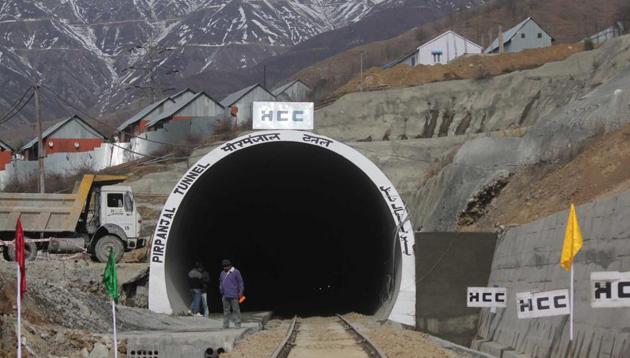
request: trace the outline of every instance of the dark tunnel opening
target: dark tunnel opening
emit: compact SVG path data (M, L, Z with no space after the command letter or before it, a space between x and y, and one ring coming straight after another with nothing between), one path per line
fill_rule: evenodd
M179 207L172 225L166 262L167 287L174 312L186 311L191 301L186 275L196 261L201 261L210 272L211 280L208 299L211 312L221 311L218 281L222 258L229 258L244 276L247 301L241 306L244 311L271 310L278 315L323 315L351 312L374 314L391 308L396 290L396 273L399 265L400 251L393 233L396 227L391 213L378 188L361 169L337 153L313 145L291 142L263 144L238 151L222 159L203 174L191 188Z

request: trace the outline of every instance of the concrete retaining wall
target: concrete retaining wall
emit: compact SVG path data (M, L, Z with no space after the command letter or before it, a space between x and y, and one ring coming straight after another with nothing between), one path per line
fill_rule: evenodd
M568 316L517 320L515 293L520 292L538 290L542 291L569 288L569 274L560 267L559 263L568 210L511 230L499 239L493 261L489 284L508 287L508 305L506 309L498 309L496 314L491 314L487 308L482 310L480 327L478 332L479 338L473 343L472 347L499 357L568 357ZM597 357L630 358L630 308L590 308L590 273L600 271L630 271L630 192L610 198L579 206L577 212L584 239L584 246L575 259L575 339L573 345L574 357Z
M496 240L496 233L435 233L421 232L415 234L416 240L415 248L416 256L416 325L417 329L461 345L469 346L477 330L479 314L479 309L466 307L466 294L468 286L485 286L490 272L490 264L493 256Z

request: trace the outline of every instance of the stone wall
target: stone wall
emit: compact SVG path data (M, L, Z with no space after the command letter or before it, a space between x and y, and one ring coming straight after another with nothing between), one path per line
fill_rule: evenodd
M488 285L496 285L508 288L508 305L506 309L498 309L496 314L491 314L487 308L482 310L478 338L473 344L473 348L501 357L568 357L569 333L568 316L563 316L517 320L515 293L536 290L544 291L569 288L570 274L560 267L559 262L568 214L568 210L510 230L498 240L492 266L492 271ZM591 308L590 283L590 273L601 271L630 271L630 191L617 196L582 205L576 208L584 240L584 246L575 258L575 313L573 357L597 357L630 358L630 308Z

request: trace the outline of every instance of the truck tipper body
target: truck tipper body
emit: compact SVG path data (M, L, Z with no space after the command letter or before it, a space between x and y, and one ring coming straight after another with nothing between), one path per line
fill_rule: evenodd
M16 223L19 217L25 233L27 246L27 257L33 259L38 250L46 250L51 253L68 253L85 251L101 262L105 262L111 249L119 261L125 251L145 246L146 240L140 237L141 218L135 204L131 187L117 184L125 180L125 176L102 175L86 174L75 187L72 194L21 193L0 193L0 243L4 249L5 257L13 260L14 250L12 243L15 236Z

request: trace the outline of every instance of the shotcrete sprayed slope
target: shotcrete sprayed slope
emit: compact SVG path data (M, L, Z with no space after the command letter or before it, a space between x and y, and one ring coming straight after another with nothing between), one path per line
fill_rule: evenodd
M404 138L443 138L476 135L476 139L469 138L453 157L429 172L421 171L414 177L418 187L400 191L413 214L415 225L426 230L455 230L462 212L474 211L473 216L483 214L483 197L520 167L538 163L564 161L577 153L588 138L620 127L630 119L627 104L630 99L630 35L607 41L600 49L574 55L564 61L547 64L539 68L480 80L452 81L428 84L417 87L348 95L316 113L319 132L338 138L353 140L370 137L376 141L385 137L398 143L409 142ZM510 131L497 135L487 135L488 131ZM397 177L388 172L389 177Z
M385 137L391 140L410 138L431 138L496 131L510 128L529 127L557 112L562 107L578 100L598 86L616 76L627 64L629 37L625 36L607 42L599 49L576 54L563 61L548 63L536 69L514 72L504 75L477 79L437 82L414 87L349 94L316 112L316 124L318 132L347 142L370 137L374 140L381 140Z

